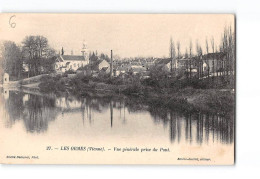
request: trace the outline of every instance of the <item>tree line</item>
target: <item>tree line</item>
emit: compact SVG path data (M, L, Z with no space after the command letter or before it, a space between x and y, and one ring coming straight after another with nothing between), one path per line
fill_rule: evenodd
M56 53L54 49L49 46L48 39L43 36L38 35L36 36L26 36L22 41L21 45L18 45L14 42L10 41L6 41L2 42L1 47L1 61L2 71L8 73L12 79L20 79L25 77L29 77L38 75L44 73L49 73L54 71L54 65Z
M211 83L215 83L215 77L226 76L229 83L234 83L235 56L235 34L230 25L228 28L226 25L221 36L220 44L216 45L214 37L211 37L209 40L206 36L205 43L205 52L203 52L202 47L198 40L196 40L195 54L193 52L193 43L191 39L190 40L189 46L185 48L185 53L182 55L180 51L181 45L179 41L176 42L176 50L175 48L175 44L172 38L170 40L170 50L169 50L171 61L171 73L175 76L177 75L176 62L177 59L183 58L185 59L184 68L186 74L186 78L190 80L195 77L199 79L204 78L212 79ZM195 68L197 72L195 74L191 71ZM177 54L175 53L177 48Z

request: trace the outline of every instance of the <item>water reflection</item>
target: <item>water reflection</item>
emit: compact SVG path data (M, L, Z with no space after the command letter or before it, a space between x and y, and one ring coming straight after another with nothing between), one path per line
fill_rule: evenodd
M27 132L32 133L41 133L48 132L48 126L53 124L51 122L62 118L66 115L71 114L76 114L80 116L82 121L79 125L86 125L91 126L97 119L96 115L101 115L104 119L109 117L111 124L103 127L114 129L115 122L121 121L121 127L125 127L129 133L129 131L138 131L140 133L145 133L144 128L146 126L155 126L162 125L162 128L155 128L154 130L168 131L168 138L171 143L179 143L184 141L191 144L195 143L198 144L213 142L219 142L225 144L233 143L234 133L233 115L220 116L220 115L203 112L193 112L185 113L178 111L168 109L164 107L160 107L149 104L141 103L135 99L123 98L115 98L75 97L67 95L63 96L46 95L38 93L32 93L17 91L9 91L8 94L1 95L1 106L5 120L5 126L11 128L17 120L22 120ZM137 114L138 112L139 118L144 118L144 120L138 120L133 118L131 114ZM116 134L121 135L126 131L122 130ZM128 121L131 121L132 125L128 125ZM135 130L132 130L134 124Z
M4 111L4 115L8 118L8 122L6 124L7 127L11 127L17 120L23 120L26 130L30 132L42 132L47 131L49 122L55 120L57 113L57 111L55 107L55 98L40 96L42 95L30 94L22 93L18 91L9 91L9 98L5 97L5 100L3 104L5 109Z

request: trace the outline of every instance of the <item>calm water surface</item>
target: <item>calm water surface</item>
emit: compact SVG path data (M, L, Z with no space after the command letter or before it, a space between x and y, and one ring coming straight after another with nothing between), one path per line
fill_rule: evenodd
M3 125L6 130L10 130L15 133L18 128L28 135L45 135L52 136L62 135L60 138L70 137L76 140L80 138L89 137L93 140L109 140L113 138L123 139L125 142L130 141L141 140L153 143L157 141L168 144L173 145L180 143L186 143L190 145L209 145L216 143L223 145L228 145L233 143L234 126L232 115L221 116L217 114L213 114L202 112L185 113L167 109L164 107L159 108L152 105L141 104L136 100L128 98L109 98L83 97L79 98L70 96L59 96L42 94L38 92L34 92L3 90L0 105L2 113L1 121L0 125Z

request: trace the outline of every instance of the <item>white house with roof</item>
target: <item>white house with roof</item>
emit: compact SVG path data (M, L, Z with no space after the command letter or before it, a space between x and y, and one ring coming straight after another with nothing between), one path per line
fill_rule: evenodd
M61 72L63 73L70 70L72 71L76 71L78 68L83 67L89 64L89 60L86 56L74 55L60 55L56 60L55 64L55 68L56 72Z
M83 67L89 64L89 57L87 53L86 54L87 48L85 42L83 42L83 46L81 51L82 53L82 55L64 55L63 47L62 50L62 54L57 57L55 64L55 68L56 72L61 72L63 73L70 70L72 71L76 71L78 68Z

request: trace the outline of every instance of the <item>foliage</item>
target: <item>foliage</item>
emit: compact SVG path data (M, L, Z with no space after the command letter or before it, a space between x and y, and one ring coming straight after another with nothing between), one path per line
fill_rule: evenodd
M97 57L94 53L94 51L90 57L90 61L93 62L98 60L98 55Z
M67 70L69 71L65 71L64 75L66 76L68 74L76 74L76 72L71 69Z
M23 45L23 52L26 64L28 65L29 71L29 76L33 76L38 75L44 72L45 72L49 73L54 70L50 67L52 66L54 62L53 58L56 54L55 55L55 50L49 47L48 40L46 37L40 36L26 36L22 43ZM46 64L48 58L51 63L47 68L46 65L44 70L43 64Z
M21 77L23 70L23 58L21 48L18 46L13 42L9 41L5 41L1 46L1 51L2 55L1 64L4 71L5 72L9 74L11 79L14 78L14 79L18 79Z

